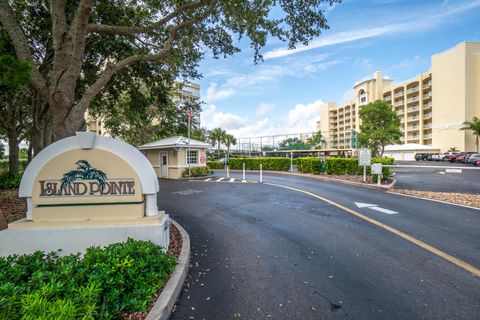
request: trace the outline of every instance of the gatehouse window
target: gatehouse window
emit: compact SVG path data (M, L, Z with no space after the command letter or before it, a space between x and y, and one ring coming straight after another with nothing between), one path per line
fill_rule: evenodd
M187 150L187 164L198 164L198 150Z

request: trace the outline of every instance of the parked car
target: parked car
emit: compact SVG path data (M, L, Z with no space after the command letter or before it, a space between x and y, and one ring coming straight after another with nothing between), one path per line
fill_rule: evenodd
M466 158L465 162L469 164L475 164L476 162L476 161L480 160L480 153L475 153L470 155Z
M422 160L423 161L427 160L428 156L428 154L422 153L417 153L415 156L415 160L418 161Z
M443 161L444 159L444 154L432 154L431 156L431 160L438 161Z
M468 163L468 159L473 155L478 153L476 152L467 152L465 155L463 162L466 163Z
M480 168L480 160L478 160L475 162L475 166L479 166Z
M457 157L459 156L463 156L464 154L465 153L457 152L449 156L449 161L453 163L454 162L455 162Z
M459 155L456 157L454 162L457 163L463 163L465 159L465 154L460 154L462 155Z

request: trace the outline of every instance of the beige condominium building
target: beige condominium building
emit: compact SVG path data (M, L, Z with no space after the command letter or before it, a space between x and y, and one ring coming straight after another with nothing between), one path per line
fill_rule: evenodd
M394 83L389 79L385 79L379 71L375 72L372 78L355 84L353 88L355 93L355 100L339 105L328 103L321 107L321 121L317 123L317 127L327 139L327 148L334 149L351 149L355 144L356 133L360 131L361 120L358 112L363 106L376 100L382 99L391 104L401 123L402 143L415 143L434 147L444 152L453 147L466 151L476 150L475 139L471 131L460 130L463 126L463 121L471 121L474 116L480 117L480 42L463 42L444 52L433 55L430 70L402 83Z
M200 85L193 83L189 83L175 82L175 89L173 98L173 102L178 105L182 105L186 103L192 103L199 102L200 98ZM109 136L108 130L105 127L103 118L99 117L94 117L88 113L88 109L85 114L86 126L86 132L94 132L100 135ZM194 117L198 117L197 118L198 123L200 123L200 114L194 114Z

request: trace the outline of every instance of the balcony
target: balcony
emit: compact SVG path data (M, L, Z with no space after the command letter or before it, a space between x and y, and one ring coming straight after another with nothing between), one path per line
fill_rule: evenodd
M404 92L402 91L400 92L398 92L394 94L395 99L396 98L399 97L403 97L404 96Z
M414 97L407 99L407 103L411 103L416 102L419 100L418 97L419 96L414 96Z
M430 123L431 124L427 124L423 125L423 129L431 129L432 128L432 124Z
M397 106L404 105L404 100L397 100L394 102L394 106Z
M432 95L432 94L433 93L429 92L425 94L423 94L423 99L430 99Z
M424 114L423 118L426 119L431 119L432 117L432 113L427 113L429 114Z
M396 114L399 116L401 116L405 114L404 110L402 109L398 109L400 110L397 110Z
M405 119L403 117L401 120L400 118L400 123L403 124L405 123Z
M387 95L389 96L384 96L383 100L384 99L386 101L391 101L392 97L391 95Z
M432 134L430 133L431 134L427 134L423 135L423 138L426 139L431 139L432 138Z
M414 87L413 87L409 89L407 89L407 94L416 92L420 89L419 88L418 86Z
M409 117L408 119L407 117L407 122L412 122L419 121L419 118L417 117Z
M423 83L423 89L425 90L426 89L431 88L431 84L432 84L430 80L429 82Z
M423 108L424 110L432 108L432 102L428 102L428 103L423 104Z
M419 127L417 126L411 126L406 128L408 129L406 130L411 131L418 131L419 129Z
M419 110L419 107L417 106L413 107L407 109L407 113L410 113L415 112Z

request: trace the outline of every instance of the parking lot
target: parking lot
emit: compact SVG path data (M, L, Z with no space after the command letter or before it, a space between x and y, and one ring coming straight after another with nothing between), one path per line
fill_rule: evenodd
M470 169L475 166L461 163L451 163L447 161L396 161L395 165L405 165L420 166L422 167L400 168L392 168L392 171L396 173L394 178L397 180L395 187L401 189L407 189L441 192L452 192L476 194L480 194L480 168ZM462 172L448 172L449 170L438 168L428 168L431 166L439 166L447 168L462 168Z

